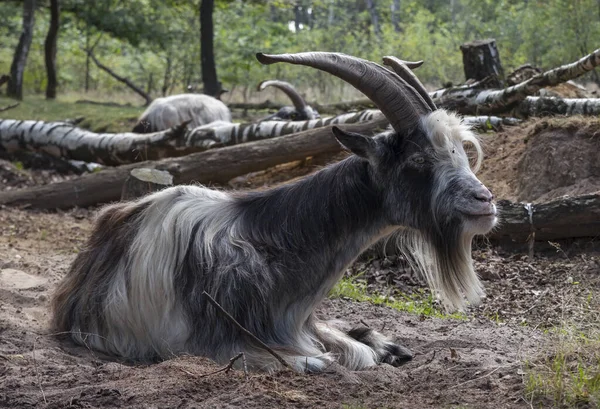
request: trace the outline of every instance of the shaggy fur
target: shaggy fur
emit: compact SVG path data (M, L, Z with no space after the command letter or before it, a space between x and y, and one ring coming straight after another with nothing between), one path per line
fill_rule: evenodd
M435 110L409 136L386 132L372 139L334 129L338 141L356 154L300 181L266 191L230 194L197 186L172 187L134 202L111 205L101 212L87 247L80 253L57 290L53 303L53 324L57 331L70 331L74 341L109 354L135 360L162 359L185 353L205 356L223 363L241 351L245 353L250 367L261 370L276 370L280 364L243 334L209 304L201 292L206 291L247 329L278 352L298 371L321 371L334 360L349 368L360 369L382 362L398 365L410 359L410 352L381 334L365 328L343 333L335 323L320 321L313 312L358 255L375 242L398 231L414 263L449 307L463 307L462 292L474 303L482 291L470 259L470 242L474 234L484 233L496 223L487 216L467 216L477 212L495 210L491 197L472 173L462 143L469 142L480 151L476 137L453 115Z
M162 98L158 98L153 101L139 118L137 123L133 129L133 132L140 133L150 133L165 130L181 124L186 121L191 121L187 127L194 128L216 121L220 121L231 122L231 114L227 106L219 100L210 96L201 94L181 94Z

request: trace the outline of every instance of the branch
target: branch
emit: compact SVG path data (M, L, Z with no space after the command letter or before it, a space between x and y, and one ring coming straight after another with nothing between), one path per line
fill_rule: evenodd
M88 50L87 53L95 64L99 68L106 72L114 78L120 82L124 83L126 85L139 95L145 100L145 105L149 105L152 101L152 98L145 92L134 84L128 79L117 74L112 70L99 62L91 50Z
M285 368L291 369L290 365L278 354L271 348L262 341L251 332L245 328L232 316L209 294L205 291L203 291L203 295L206 296L210 303L228 319L235 326L243 333L254 341L263 349L268 352L282 364Z
M19 106L19 103L14 103L16 104L9 105L5 107L0 108L0 112L8 111L9 110L15 108Z

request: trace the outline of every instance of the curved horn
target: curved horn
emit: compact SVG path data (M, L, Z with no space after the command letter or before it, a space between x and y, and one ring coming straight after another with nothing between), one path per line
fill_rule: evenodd
M307 105L305 101L302 97L290 83L284 81L276 80L265 80L260 83L257 88L258 91L261 91L270 86L276 87L285 93L289 97L297 111L302 112Z
M425 102L431 110L436 110L437 108L426 90L422 84L411 70L420 67L423 63L423 61L412 62L401 60L393 56L385 56L383 59L384 64L390 67L419 93Z
M416 127L422 116L432 111L424 104L419 93L401 77L384 67L376 63L340 53L318 52L304 52L306 53L271 55L257 53L256 58L263 64L272 64L278 62L287 62L293 64L310 66L324 71L338 77L352 85L368 97L382 112L389 121L393 128L398 132Z

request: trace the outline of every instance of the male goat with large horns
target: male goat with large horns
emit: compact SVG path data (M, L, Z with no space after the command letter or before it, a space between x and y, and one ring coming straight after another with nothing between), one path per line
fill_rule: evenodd
M165 359L178 354L198 354L224 363L240 351L245 353L249 367L259 370L276 370L281 364L217 311L202 292L206 291L243 326L284 358L296 370L320 371L334 360L349 368L360 369L383 362L396 366L412 358L408 350L379 333L365 327L343 332L332 322L318 320L313 311L360 253L380 239L397 232L404 251L448 308L464 308L464 295L472 304L478 302L483 290L471 263L471 240L475 235L487 233L496 224L496 210L492 195L473 174L463 144L469 143L476 148L478 165L482 153L475 135L454 115L439 109L424 97L422 86L408 70L408 63L392 64L393 71L369 61L337 53L312 52L280 55L256 55L261 63L286 62L310 66L338 76L368 96L383 111L393 129L371 138L332 127L333 135L354 155L301 180L265 191L228 193L197 186L175 186L131 202L110 205L101 212L87 247L80 252L53 298L53 323L57 331L68 331L76 342L106 353L135 360Z

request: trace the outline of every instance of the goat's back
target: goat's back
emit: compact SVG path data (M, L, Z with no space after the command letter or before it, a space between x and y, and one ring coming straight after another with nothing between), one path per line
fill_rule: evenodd
M227 106L221 101L208 95L200 94L179 94L155 99L141 115L133 132L155 132L165 130L178 125L186 121L191 120L188 126L193 128L216 121L222 121L231 122L231 114Z

